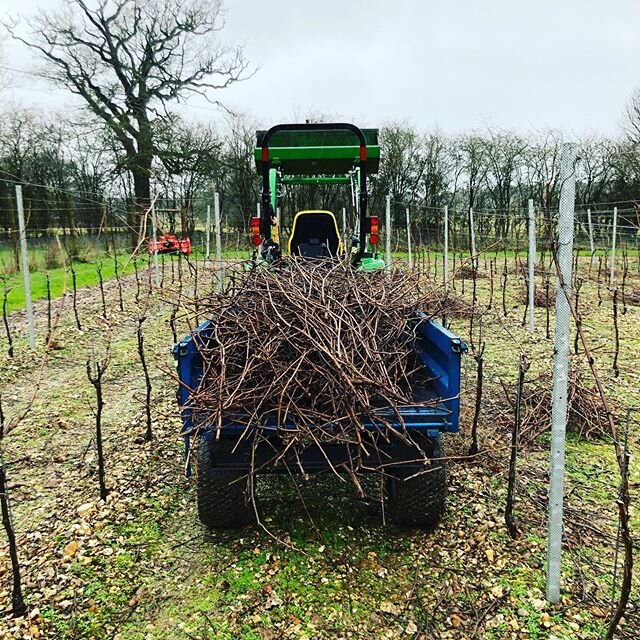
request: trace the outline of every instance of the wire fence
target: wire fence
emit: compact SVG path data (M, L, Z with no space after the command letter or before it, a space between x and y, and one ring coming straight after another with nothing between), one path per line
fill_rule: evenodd
M76 206L99 207L99 224L77 225L66 208L48 208L48 214L57 219L67 218L68 225L32 226L34 210L26 207L27 228L26 233L29 268L31 272L54 270L71 261L94 263L130 255L135 238L140 232L148 240L155 234L150 217L137 221L132 214L131 203L123 199L111 199L101 202ZM448 256L506 252L524 255L528 250L528 212L524 210L474 210L449 208L448 214ZM575 250L605 257L610 265L612 254L616 270L629 260L640 270L640 210L629 203L620 203L620 207L577 207L574 226ZM408 257L410 246L413 254L445 251L445 209L390 199L391 227L387 228L383 212L370 210L371 215L379 214L381 234L380 250L389 238L392 255ZM193 253L205 256L208 236L211 243L215 230L211 213L214 196L184 202L170 198L157 198L155 205L158 234L167 233L190 237ZM223 257L249 257L255 248L250 243L249 222L259 204L238 218L238 205L221 200L220 237ZM0 276L9 277L20 271L19 236L17 228L0 226ZM534 213L538 254L550 252L550 242L558 215L557 210L543 211L538 208ZM344 208L335 212L345 246L349 248L351 235L357 234L359 220L349 201ZM281 210L280 215L280 242L286 250L294 211ZM140 246L146 252L146 242Z

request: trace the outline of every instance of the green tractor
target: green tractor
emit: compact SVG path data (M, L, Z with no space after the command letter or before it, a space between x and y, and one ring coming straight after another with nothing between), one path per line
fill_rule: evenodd
M377 129L361 129L349 123L321 123L317 124L279 124L266 131L258 131L255 152L256 167L262 178L261 214L251 219L252 242L256 249L255 257L271 262L283 256L280 240L282 233L277 217L278 199L281 185L330 184L348 184L358 192L355 201L358 222L356 231L348 246L342 240L335 214L325 210L305 210L297 212L293 219L287 247L288 254L309 258L328 258L349 257L357 269L373 271L383 268L385 264L377 250L380 238L378 216L367 216L367 177L378 172L380 157Z

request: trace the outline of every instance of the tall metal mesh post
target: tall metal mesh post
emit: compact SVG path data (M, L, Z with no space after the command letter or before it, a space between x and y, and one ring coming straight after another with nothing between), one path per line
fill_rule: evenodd
M208 262L210 258L210 240L211 218L211 214L210 216L211 211L210 204L207 204L206 217L206 245L205 258Z
M408 206L406 209L406 227L407 241L408 261L409 269L413 269L412 241L411 236L411 229L410 210Z
M587 210L588 229L590 246L591 259L590 257L590 264L593 264L594 256L595 252L593 234L593 226L592 221L591 210L589 207Z
M342 228L343 244L345 253L349 254L349 248L348 250L349 244L347 234L347 223L346 208L342 207Z
M157 216L155 207L155 203L156 197L152 200L150 209L153 231L152 229L154 243L158 243L158 231ZM155 279L155 285L159 290L161 281L159 269L158 258L158 252L157 245L153 252L153 256Z
M29 340L31 349L35 351L35 329L33 307L32 303L30 275L27 246L26 229L23 206L22 185L15 185L19 229L20 247L25 294Z
M549 501L548 511L547 590L547 599L554 604L560 599L561 558L563 523L563 512L566 434L571 312L570 304L572 272L574 229L576 144L565 143L562 149L560 178L561 182L560 205L558 228L557 259L560 273L556 291L555 337L555 351L553 369L552 411Z
M214 194L214 214L215 230L216 254L217 289L220 291L224 288L224 270L222 262L222 248L221 227L220 204L219 194L216 190Z
M388 269L391 264L391 235L392 231L391 226L391 196L387 194L386 198L385 225L385 262Z
M617 224L618 212L617 207L614 207L613 213L612 232L612 247L611 251L610 282L610 286L613 287L615 280L615 262L616 246L617 228Z
M443 258L444 262L444 278L445 288L448 287L449 275L449 243L448 245L449 237L449 224L448 207L446 204L444 207L444 254Z
M476 246L475 227L474 214L473 207L469 207L468 215L469 217L468 223L469 225L470 243L471 259L473 268L477 270L478 262L476 251Z
M528 203L528 275L529 321L529 329L532 334L534 333L534 319L535 297L535 266L537 249L536 248L536 233L535 214L533 200L529 198Z

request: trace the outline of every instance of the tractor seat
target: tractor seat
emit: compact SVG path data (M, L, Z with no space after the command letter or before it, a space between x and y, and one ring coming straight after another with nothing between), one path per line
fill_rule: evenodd
M341 249L341 245L337 222L333 213L328 211L301 211L295 215L289 242L289 254L293 255L311 258L329 258L339 256Z

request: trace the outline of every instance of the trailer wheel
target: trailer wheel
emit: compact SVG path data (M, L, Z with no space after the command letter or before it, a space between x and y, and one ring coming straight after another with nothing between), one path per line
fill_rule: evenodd
M414 467L397 471L388 483L389 496L388 503L388 512L391 519L397 525L408 527L430 528L436 525L445 511L445 504L447 489L447 479L445 461L436 459L444 457L444 452L441 435L432 440L432 445L428 454L432 460L428 471L411 478L418 470Z
M216 449L223 444L202 440L198 445L197 466L197 502L199 519L207 528L234 528L241 527L253 521L255 516L253 507L246 494L246 479L241 472L216 469L214 461Z

